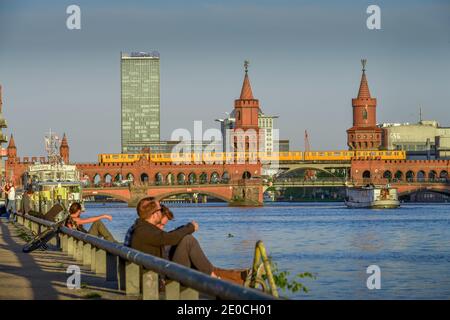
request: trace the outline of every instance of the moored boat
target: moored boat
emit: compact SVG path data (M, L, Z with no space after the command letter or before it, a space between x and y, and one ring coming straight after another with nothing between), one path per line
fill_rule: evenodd
M368 208L379 209L398 208L400 204L398 197L397 189L389 186L379 186L369 185L364 187L349 186L346 188L346 192L345 203L347 207L352 208Z

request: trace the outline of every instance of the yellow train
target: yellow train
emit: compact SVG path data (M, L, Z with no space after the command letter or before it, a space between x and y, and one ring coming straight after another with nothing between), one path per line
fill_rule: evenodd
M278 161L282 162L297 161L349 161L353 158L378 159L387 160L402 160L406 159L406 152L398 150L392 151L366 150L364 151L319 151L303 152L299 151L281 152L264 152L246 153L242 152L230 153L221 152L215 153L188 153L180 155L179 154L163 153L118 154L99 154L98 159L99 163L133 163L144 157L152 162L163 163L170 163L174 162L183 163L220 162L232 162L236 159L258 159L262 161Z

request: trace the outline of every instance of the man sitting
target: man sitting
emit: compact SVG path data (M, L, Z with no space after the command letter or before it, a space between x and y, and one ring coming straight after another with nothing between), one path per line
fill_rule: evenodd
M106 219L110 221L113 219L110 215L101 215L83 219L80 217L82 209L81 204L77 202L73 202L69 209L69 217L66 223L66 226L73 229L99 237L103 237L104 239L112 242L116 242L116 241L110 232L103 223L100 219ZM92 223L92 224L88 232L83 226L84 224Z
M199 271L214 277L222 277L242 285L246 275L246 271L220 269L213 266L204 253L197 240L192 235L198 228L198 224L193 221L170 232L163 231L165 224L174 217L170 210L151 198L144 198L138 203L137 210L139 217L129 231L131 233L131 247L137 250L162 258L167 258L174 262ZM169 255L165 254L165 246L170 246Z

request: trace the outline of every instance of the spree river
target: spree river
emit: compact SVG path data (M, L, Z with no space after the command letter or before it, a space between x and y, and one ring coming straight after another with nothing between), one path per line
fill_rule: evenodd
M227 268L249 268L252 263L255 242L260 239L264 241L269 254L278 265L279 271L289 271L292 276L301 272L312 272L316 278L301 281L310 289L308 293L281 293L293 299L450 299L450 205L440 204L404 204L401 208L388 210L346 209L343 203L285 203L267 204L261 208L235 208L219 203L170 205L176 218L167 225L167 231L193 220L199 222L199 230L194 234L213 264ZM121 203L87 203L85 217L105 213L113 216L113 222L103 220L118 240L122 242L127 229L136 218L136 210ZM368 290L366 283L369 276L366 272L369 265L378 265L381 270L381 290Z

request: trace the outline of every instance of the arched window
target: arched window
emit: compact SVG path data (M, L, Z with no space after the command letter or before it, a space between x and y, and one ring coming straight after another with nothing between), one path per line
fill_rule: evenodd
M197 177L195 173L191 172L188 176L188 183L191 184L196 184L197 182Z
M445 182L447 182L448 176L448 172L446 170L442 170L439 175L440 181Z
M166 183L169 185L173 185L174 183L174 175L171 173L169 173L166 177Z
M112 176L110 174L106 174L104 177L105 184L108 186L110 186L112 182Z
M230 180L229 174L226 170L222 175L222 177L221 182L224 183L228 183Z
M399 170L397 171L396 172L394 176L396 181L402 181L403 179L403 172Z
M216 172L214 172L211 174L210 183L214 184L219 183L219 179L220 181L219 177L220 177L218 173Z
M177 184L181 185L185 184L186 180L185 174L183 173L179 173L177 176Z
M367 109L363 109L362 115L364 120L367 120L368 116L368 114Z
M242 176L242 179L250 179L251 177L251 173L249 171L245 171Z
M146 173L142 173L140 179L141 177L141 182L144 183L148 183L149 179L149 177Z
M415 176L413 171L407 171L406 176L406 181L411 182L415 181L414 180L414 176Z
M436 171L432 170L433 171L430 171L428 176L429 180L429 181L433 182L437 180L437 175Z
M208 177L206 173L204 172L202 172L199 178L200 180L200 184L206 184L208 180Z
M387 170L385 172L384 170L383 177L384 178L388 180L389 183L392 179L392 175L391 171Z
M163 184L163 175L159 172L155 174L155 183L156 185L160 185Z
M425 172L422 170L420 170L417 174L417 181L420 182L424 182L426 178Z
M364 180L365 179L370 179L371 177L371 172L369 170L365 170L367 171L364 171L362 176Z

